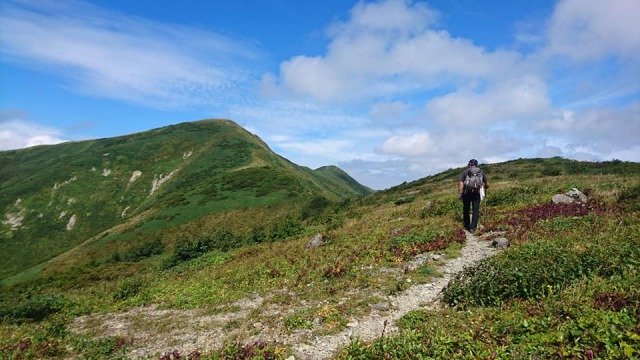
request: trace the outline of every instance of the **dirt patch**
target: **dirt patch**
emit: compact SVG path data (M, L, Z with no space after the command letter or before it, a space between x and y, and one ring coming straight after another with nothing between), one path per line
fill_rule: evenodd
M147 358L152 355L171 352L176 349L186 353L196 351L209 351L222 347L224 341L235 335L239 331L231 329L229 325L240 319L245 319L251 311L259 307L264 300L257 296L252 299L244 299L228 306L207 310L181 310L159 309L155 306L134 308L122 313L112 313L83 316L77 319L69 326L69 330L76 333L86 334L95 338L110 337L117 337L133 339L131 346L132 350L127 356L131 358Z

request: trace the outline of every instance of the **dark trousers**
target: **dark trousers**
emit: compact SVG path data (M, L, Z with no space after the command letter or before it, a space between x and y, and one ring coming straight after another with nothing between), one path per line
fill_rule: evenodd
M465 229L470 230L476 230L477 226L479 214L480 194L475 192L470 192L463 194L462 200L463 202L463 220ZM472 211L472 215L470 219L470 209Z

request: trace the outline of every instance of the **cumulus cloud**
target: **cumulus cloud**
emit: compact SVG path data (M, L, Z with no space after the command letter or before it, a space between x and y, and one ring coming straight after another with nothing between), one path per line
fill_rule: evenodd
M371 119L377 123L394 122L403 117L406 112L409 108L409 106L407 103L400 101L390 102L378 103L371 106L368 114Z
M281 63L279 77L269 76L263 79L269 89L276 84L292 94L322 101L345 101L374 98L396 94L406 94L445 84L465 82L477 78L502 79L530 67L517 52L502 50L489 52L466 39L454 37L446 31L431 28L438 14L423 3L398 0L384 0L370 3L361 2L352 10L349 21L333 25L329 33L331 39L325 55L319 56L299 55Z
M548 28L549 50L552 54L564 55L576 60L593 60L612 55L635 60L640 59L640 30L638 32L637 17L640 12L640 2L636 0L611 0L607 1L595 0L565 0L559 1L550 19Z
M55 74L64 80L73 90L86 94L148 105L161 108L171 108L205 104L212 101L241 96L237 83L246 83L250 74L233 64L251 61L256 57L257 51L249 46L217 34L188 27L161 23L137 17L104 10L84 2L71 0L59 2L45 0L37 3L25 2L4 4L0 19L2 24L1 51L8 58L13 60L16 64Z
M55 144L67 141L61 138L62 131L41 125L33 122L27 119L25 114L19 112L6 110L0 112L0 151L5 150L9 150L23 148L40 145Z
M438 12L428 7L422 3L413 3L407 0L392 0L394 1L364 2L357 3L350 12L351 17L350 21L343 23L336 23L331 26L330 33L337 34L358 34L362 32L379 32L383 34L389 32L401 35L414 34L423 31L427 26L435 23L440 16Z
M599 155L594 157L606 159L614 154L619 152L634 155L630 157L623 157L636 161L640 160L640 155L637 151L638 137L640 133L640 102L635 102L621 108L591 108L581 111L559 110L551 112L548 116L542 118L532 123L534 130L543 136L554 139L559 143L563 143L568 150ZM637 150L628 150L634 148Z
M448 168L464 166L470 158L476 158L484 162L502 161L511 158L520 151L531 147L531 140L515 137L504 131L496 131L490 128L475 128L445 129L433 134L419 131L403 135L395 135L388 137L379 150L381 154L405 160L406 168L404 172L412 174L414 178L422 177L437 171L441 171Z
M409 157L423 156L435 150L434 146L435 143L429 133L415 133L410 135L395 135L386 140L380 149L382 153L386 154L399 155Z
M543 112L551 106L551 102L547 96L546 83L536 76L524 76L519 78L511 79L499 83L483 92L479 93L472 90L463 89L432 100L427 104L427 115L441 123L453 126L475 126L502 121Z

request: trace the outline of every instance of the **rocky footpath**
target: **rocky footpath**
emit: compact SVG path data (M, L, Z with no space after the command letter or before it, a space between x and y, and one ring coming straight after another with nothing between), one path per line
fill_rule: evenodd
M177 349L184 355L197 352L205 353L221 347L225 342L240 338L247 342L269 339L290 347L294 358L299 360L331 358L341 348L347 345L354 339L369 341L397 330L396 321L409 312L420 309L437 309L444 306L440 300L442 292L452 278L466 267L496 252L496 248L503 248L505 243L498 244L496 240L508 241L493 234L478 236L467 233L465 244L460 251L460 256L453 259L446 259L441 255L425 253L418 256L407 265L411 268L416 268L428 261L439 263L438 271L443 277L434 277L430 283L413 285L403 292L389 296L382 302L370 305L371 310L366 316L350 319L346 329L339 333L321 336L314 334L313 329L302 329L290 334L282 329L270 328L259 322L251 324L252 334L231 324L245 324L259 312L266 316L290 313L295 309L283 309L267 306L268 300L257 296L239 301L216 311L206 310L174 310L151 307L133 308L121 313L97 314L80 317L68 328L73 332L86 334L95 337L117 337L131 340L129 358L144 358L164 353L169 354Z

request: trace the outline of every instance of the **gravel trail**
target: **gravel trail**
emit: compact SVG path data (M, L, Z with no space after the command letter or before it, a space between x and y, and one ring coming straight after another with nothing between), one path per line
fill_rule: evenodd
M354 339L370 341L397 330L396 321L410 311L420 309L437 309L443 305L440 299L442 290L456 274L475 262L491 255L496 251L488 241L467 233L467 238L458 258L440 260L441 266L437 269L444 276L433 278L431 283L414 285L399 294L387 297L383 306L373 305L369 314L360 318L350 320L346 330L334 335L318 336L306 329L290 333L278 328L268 328L259 323L252 323L253 335L248 335L242 326L229 327L229 324L250 322L251 313L261 307L266 300L258 296L238 301L231 306L234 310L215 314L202 310L161 310L153 306L136 308L121 313L95 314L79 317L68 327L70 331L97 337L118 337L134 339L128 358L147 358L159 353L169 353L175 349L179 349L183 356L193 351L207 352L221 347L227 341L234 339L244 339L249 343L263 339L274 340L290 346L296 360L313 360L328 359ZM432 255L424 254L416 257L408 266L416 268ZM271 308L266 311L282 314L289 310Z
M491 246L489 241L483 240L477 236L467 233L467 240L458 258L448 260L438 269L444 276L440 278L434 278L433 282L426 284L415 285L395 296L389 296L392 310L385 312L383 316L375 310L370 314L363 318L350 322L347 330L335 335L315 337L312 342L293 346L293 351L297 359L308 360L329 359L341 348L347 345L354 339L358 338L364 341L371 341L381 336L383 332L388 334L397 330L396 321L412 310L423 309L436 309L442 306L440 301L441 292L444 288L455 275L466 267L480 260L493 254L496 250Z

